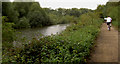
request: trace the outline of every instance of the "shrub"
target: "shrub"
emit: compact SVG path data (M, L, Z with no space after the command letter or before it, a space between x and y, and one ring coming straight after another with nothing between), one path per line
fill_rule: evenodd
M21 28L29 28L30 27L29 20L27 18L23 17L21 18L20 18L19 22L16 23L15 27L20 29Z
M92 17L91 16L92 13L88 13L87 15L80 16L86 18L90 21L81 20L81 22L76 23L78 24L73 24L68 27L67 28L67 29L60 34L59 35L55 35L49 36L42 38L40 38L40 40L35 39L34 38L30 44L27 44L23 47L25 48L18 51L20 52L14 52L14 55L10 56L9 60L10 62L15 61L13 62L28 63L39 63L44 62L42 63L47 62L77 62L84 63L86 62L86 58L90 55L90 49L94 43L94 41L97 35L100 30L99 29L102 22L101 19ZM94 19L93 21L88 19ZM87 23L84 23L85 22Z
M8 41L6 42L12 42L14 39L15 33L14 35L15 30L11 27L15 24L14 23L10 23L6 21L8 20L6 16L3 16L2 19L2 42Z

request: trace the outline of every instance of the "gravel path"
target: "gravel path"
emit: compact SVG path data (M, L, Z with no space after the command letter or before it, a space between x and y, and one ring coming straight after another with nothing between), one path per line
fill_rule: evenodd
M111 31L109 31L108 32L107 27L105 23L103 23L101 29L101 31L98 38L97 37L96 46L94 50L91 55L92 55L91 58L90 62L118 62L118 31L116 30L112 27L111 26Z

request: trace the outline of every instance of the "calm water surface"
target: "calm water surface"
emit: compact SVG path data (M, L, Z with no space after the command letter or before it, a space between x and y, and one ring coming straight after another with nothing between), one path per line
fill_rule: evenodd
M69 26L69 24L57 24L59 25L54 25L41 28L36 28L32 29L34 28L30 29L22 29L17 31L17 35L15 36L17 36L17 40L21 39L22 38L26 38L24 39L31 40L33 38L38 38L38 39L42 36L40 35L44 36L48 36L52 34L54 35L58 33L58 34L62 32L62 31L66 29L67 26Z

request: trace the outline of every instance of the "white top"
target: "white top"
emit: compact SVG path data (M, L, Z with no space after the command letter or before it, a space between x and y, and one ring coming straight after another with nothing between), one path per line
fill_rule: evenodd
M108 17L103 19L108 20L105 22L111 22L112 20L112 18L110 17Z

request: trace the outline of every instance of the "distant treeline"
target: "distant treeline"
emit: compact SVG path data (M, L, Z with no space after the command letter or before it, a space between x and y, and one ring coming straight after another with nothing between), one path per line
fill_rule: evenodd
M94 11L89 9L83 8L80 9L74 8L71 9L59 8L55 10L48 8L43 8L47 14L49 16L52 23L53 24L62 24L69 23L76 22L76 18L80 17L81 15L89 12L93 12Z
M66 23L75 22L74 20L75 18L73 17L78 17L83 14L89 12L93 11L89 9L83 9L85 8L80 9L74 8L70 9L66 9L60 8L55 10L48 8L41 8L39 3L37 2L2 2L2 16L6 16L8 18L7 22L15 23L14 24L14 26L13 27L17 29L26 28L41 27L50 25L55 24L62 24Z

